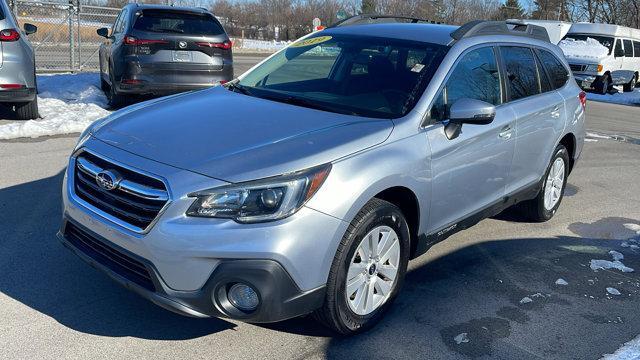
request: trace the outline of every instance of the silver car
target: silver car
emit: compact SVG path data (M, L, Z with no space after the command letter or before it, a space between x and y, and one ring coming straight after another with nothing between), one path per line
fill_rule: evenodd
M32 47L27 39L27 35L37 32L37 27L31 24L24 24L24 30L20 29L5 1L0 1L0 102L14 110L17 118L21 120L25 120L38 118L37 90L35 70L35 55Z
M512 206L530 221L549 221L559 208L568 177L580 155L584 142L585 96L577 86L558 47L548 42L546 31L533 26L508 27L505 22L475 22L459 28L445 25L393 22L367 24L371 18L358 18L300 39L225 86L159 99L127 108L91 125L82 135L70 159L63 186L64 218L59 237L70 250L130 289L169 310L195 317L224 317L251 322L274 322L310 313L339 334L354 334L370 328L382 317L400 291L409 260L426 252L434 243Z

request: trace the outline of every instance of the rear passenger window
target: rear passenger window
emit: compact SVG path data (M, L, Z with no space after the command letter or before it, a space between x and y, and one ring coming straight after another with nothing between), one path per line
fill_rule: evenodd
M640 57L640 42L637 41L633 41L634 51L634 56L636 57Z
M528 48L520 47L503 47L501 50L507 72L507 83L510 90L510 96L511 100L515 100L539 94L540 90L538 75L532 50Z
M616 41L614 55L616 57L620 57L624 55L624 51L622 47L622 41L623 40L619 39Z
M436 102L432 108L432 118L436 120L442 120L447 118L450 106L460 99L465 98L481 100L494 105L502 103L500 80L499 72L495 55L493 48L489 47L485 47L471 51L464 55L453 70L443 90L438 96Z
M633 57L633 48L632 41L630 40L624 40L624 45L625 57Z
M538 52L541 61L546 69L548 73L551 78L551 82L554 89L558 89L564 86L569 78L569 74L565 67L559 59L549 51L539 49Z

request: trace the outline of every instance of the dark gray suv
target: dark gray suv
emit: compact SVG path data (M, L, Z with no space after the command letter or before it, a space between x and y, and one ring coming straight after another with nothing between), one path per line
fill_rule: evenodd
M122 9L111 30L104 28L98 29L98 34L106 38L100 49L101 84L109 99L112 106L118 106L127 94L154 95L164 95L208 87L215 84L227 82L233 78L232 44L222 26L210 12L199 8L185 8L166 6L130 4Z

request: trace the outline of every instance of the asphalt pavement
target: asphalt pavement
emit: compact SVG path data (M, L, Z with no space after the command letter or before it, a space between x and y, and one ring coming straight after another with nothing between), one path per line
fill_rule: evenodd
M616 136L587 141L583 155L570 177L565 198L554 220L540 224L524 223L508 214L489 219L435 246L411 264L403 291L387 317L371 332L352 338L336 338L307 317L270 325L254 325L219 319L190 319L164 310L119 286L71 254L54 238L61 219L61 174L78 135L35 139L21 139L0 143L0 358L41 359L78 358L104 359L125 358L294 359L351 358L374 359L454 359L477 358L517 359L597 359L640 334L640 252L631 245L640 245L640 183L640 141L640 108L589 102L587 126L591 134ZM637 271L591 270L590 260L612 260L611 249L624 254L623 264ZM621 295L611 295L606 288L615 288Z

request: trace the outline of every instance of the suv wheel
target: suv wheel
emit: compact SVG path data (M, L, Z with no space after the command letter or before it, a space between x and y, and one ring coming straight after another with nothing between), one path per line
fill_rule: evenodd
M626 84L623 85L623 92L630 92L634 90L636 86L637 80L637 78L635 74L634 74L630 82Z
M561 203L566 185L568 173L569 156L566 148L562 145L558 145L555 151L552 159L545 174L545 179L537 197L531 200L522 203L523 210L525 211L525 216L530 220L538 222L548 221L553 217Z
M109 77L111 83L108 87L108 91L106 93L108 101L109 106L113 108L117 108L121 106L122 106L124 99L118 92L115 85L115 81L112 75L113 73L112 69L110 68L111 69Z
M39 118L38 105L37 96L33 101L25 103L21 103L15 104L15 113L18 120L28 120L35 119Z
M316 311L314 315L319 321L334 331L343 335L350 335L365 331L375 325L383 316L390 306L400 290L407 268L410 244L408 224L399 208L388 202L378 199L373 199L368 202L351 223L339 246L332 265L327 285L327 293L323 307Z

